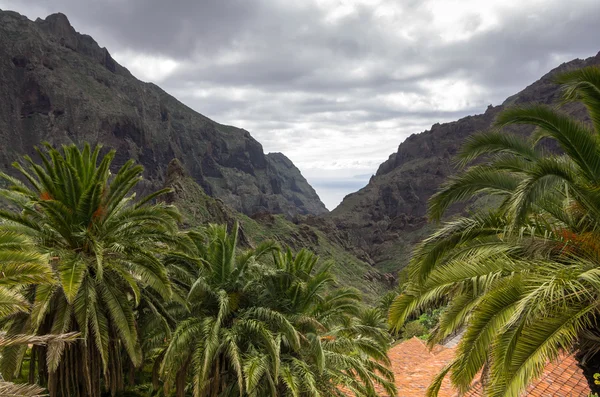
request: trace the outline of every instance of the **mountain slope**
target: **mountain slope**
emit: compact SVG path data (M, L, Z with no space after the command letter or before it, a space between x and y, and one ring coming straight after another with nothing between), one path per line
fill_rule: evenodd
M379 270L396 272L407 263L413 246L425 236L433 227L426 219L427 200L449 176L456 172L452 158L458 151L466 138L476 132L488 129L498 113L508 106L532 103L557 104L560 97L559 87L551 82L552 76L560 71L592 65L600 65L600 54L585 60L576 60L563 64L517 94L509 98L500 106L489 106L484 114L466 117L454 122L434 125L428 131L412 135L399 145L398 151L390 156L379 168L366 187L345 197L341 204L326 217L332 219L341 230L345 231L351 242L368 253ZM580 119L586 116L582 106L570 104L564 107L565 111ZM531 127L512 127L511 132L523 134L530 133ZM462 211L464 207L457 206L449 210L449 216Z
M261 212L281 213L289 217L299 214L322 214L328 212L315 192L289 160L283 161L280 154L265 155L261 145L245 130L219 124L190 109L156 86L136 79L89 36L77 33L63 14L54 14L34 22L19 14L0 10L0 167L6 169L18 154L32 153L32 147L45 140L52 143L81 142L100 143L117 149L116 168L132 157L145 166L147 176L154 185L163 185L168 162L177 157L191 176L208 195L219 198L228 205L246 214Z
M55 144L88 141L117 149L115 168L132 158L144 165L149 183L154 188L171 187L174 191L166 198L181 210L186 228L208 223L240 224L242 242L249 247L267 239L275 240L296 250L307 247L325 259L335 259L334 270L341 285L359 288L368 302L374 302L394 281L393 276L374 272L370 265L355 256L332 224L328 232L306 223L327 211L314 190L290 160L281 153L264 154L261 145L245 130L219 124L193 111L156 86L137 80L90 37L76 33L63 14L55 14L34 22L16 13L0 11L0 170L10 170L10 163L23 154L34 154L32 147L45 140Z
M333 224L327 225L321 219L314 216L296 216L292 222L280 214L258 213L250 217L231 209L220 200L207 196L202 189L187 173L178 161L174 159L167 168L165 186L174 190L166 198L169 203L175 204L182 214L186 227L210 223L226 224L231 228L238 221L240 228L240 242L246 246L252 246L266 240L276 241L297 251L303 248L309 249L319 255L322 260L335 260L332 268L339 286L354 287L361 291L365 302L373 304L396 283L395 277L390 274L383 274L372 269L370 265L358 257L346 243L346 241Z

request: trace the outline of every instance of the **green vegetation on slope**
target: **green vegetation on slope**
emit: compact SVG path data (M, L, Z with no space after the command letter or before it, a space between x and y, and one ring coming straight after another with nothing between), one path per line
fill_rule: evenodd
M335 263L332 270L335 275L339 285L355 287L361 291L365 302L373 304L387 291L394 286L377 280L371 281L365 279L365 275L372 270L371 266L357 258L341 245L338 239L313 226L305 224L297 224L287 219L283 215L257 214L254 219L231 209L222 202L205 194L200 186L179 167L176 162L172 162L168 170L167 186L175 191L169 195L169 201L177 206L187 227L211 223L232 225L237 221L241 228L241 242L248 246L254 246L268 240L276 241L295 250L299 250L303 248L311 250L324 259L333 259Z

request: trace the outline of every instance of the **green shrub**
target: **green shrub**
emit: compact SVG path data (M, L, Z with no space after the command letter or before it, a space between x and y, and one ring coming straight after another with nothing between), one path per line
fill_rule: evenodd
M441 308L437 308L439 309L430 310L426 312L421 314L418 319L419 322L425 326L428 330L433 328L438 324L440 315L441 315L443 309Z
M405 325L402 331L402 335L404 339L409 339L415 336L420 337L427 333L428 329L418 320L409 322Z

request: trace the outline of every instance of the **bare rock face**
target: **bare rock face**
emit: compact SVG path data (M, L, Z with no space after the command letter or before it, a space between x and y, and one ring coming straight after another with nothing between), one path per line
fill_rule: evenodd
M54 14L34 22L19 14L0 10L0 168L5 169L20 155L33 153L33 146L45 141L55 144L90 142L117 149L116 168L132 157L144 166L152 187L162 187L167 176L167 165L176 157L183 168L209 195L220 199L227 205L248 215L258 212L282 213L291 218L297 214L324 214L327 210L317 195L293 164L282 155L265 155L262 146L245 130L219 124L190 109L156 86L136 79L89 36L76 33L64 14Z
M299 169L282 153L267 153L268 164L273 176L270 183L273 191L284 196L287 200L295 205L307 208L302 214L309 214L318 215L328 213L328 211L324 205L318 198L317 193L302 175ZM317 200L306 201L304 197L316 197ZM288 215L295 211L287 211Z
M347 235L352 244L368 253L376 265L388 271L401 269L408 261L414 244L422 239L432 227L426 220L427 201L447 178L457 172L453 159L467 137L477 132L488 130L498 113L508 106L533 103L556 104L560 96L559 87L552 82L552 76L561 71L592 65L600 65L600 54L585 60L575 60L561 65L519 93L509 98L500 106L491 106L482 114L463 118L455 122L433 125L430 130L411 136L399 145L398 151L380 166L376 174L364 188L345 197L342 203L327 216ZM563 109L575 117L584 119L586 114L582 106L570 103ZM529 126L511 127L511 132L526 134L532 131ZM449 209L448 216L464 211L464 207L459 205Z

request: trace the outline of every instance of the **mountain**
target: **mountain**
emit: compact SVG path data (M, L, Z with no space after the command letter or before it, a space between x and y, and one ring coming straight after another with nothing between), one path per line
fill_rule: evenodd
M173 190L166 198L169 203L176 205L183 217L185 226L192 226L209 223L227 224L230 228L237 222L239 226L241 243L245 246L252 246L259 242L267 240L276 241L296 251L305 248L314 252L324 260L334 259L332 270L335 274L338 285L354 287L361 291L364 301L375 304L382 295L395 285L396 279L394 275L381 273L371 267L348 243L343 234L330 222L325 221L322 217L297 215L291 221L281 214L257 213L250 217L231 208L218 199L206 195L198 184L191 178L178 160L173 160L167 167L165 185ZM283 162L286 158L278 155Z
M260 212L281 213L290 218L297 214L325 214L327 210L316 193L292 162L279 153L265 155L262 146L245 130L217 123L187 107L155 85L137 80L128 70L117 63L106 49L101 47L89 36L77 33L63 14L54 14L34 22L16 13L0 10L0 167L6 170L19 154L33 154L33 146L45 141L55 144L86 141L117 149L116 168L132 157L143 165L151 185L160 186L165 182L167 164L176 157L207 195L220 199L231 208L249 215Z
M423 239L433 227L426 219L427 201L447 178L457 171L452 159L468 136L488 129L499 112L508 106L517 106L530 103L558 104L560 97L559 87L552 82L552 77L558 72L591 65L600 65L600 52L596 56L583 60L578 59L561 65L517 94L510 97L500 106L489 106L483 114L465 117L455 122L433 125L430 130L412 135L399 145L397 152L392 154L387 161L382 164L366 186L362 189L345 197L341 204L325 217L333 221L355 247L365 250L378 270L391 272L399 271L408 261L414 244ZM587 116L582 106L575 104L563 105L563 110L577 118L582 119ZM525 134L532 132L530 126L512 127L510 132ZM456 206L450 209L448 217L465 210L464 206ZM471 201L470 205L485 205L485 198Z
M0 169L8 170L12 161L22 154L34 154L32 147L44 141L56 144L75 142L101 143L117 150L116 168L132 158L144 165L148 182L146 188L171 187L176 191L168 198L181 209L188 226L207 222L240 223L245 244L250 245L265 239L275 239L295 249L309 248L324 257L336 259L335 271L343 284L358 287L371 302L395 281L395 273L407 263L414 244L423 239L434 227L426 218L427 200L455 170L453 158L466 138L474 133L489 128L497 114L507 106L534 103L556 104L559 98L559 88L550 81L557 71L600 64L600 54L585 60L575 60L562 65L498 106L490 106L483 114L465 117L455 122L433 125L431 129L407 138L379 169L365 188L348 196L329 214L314 190L290 160L281 153L265 154L260 144L246 130L220 124L192 110L153 84L139 81L89 36L77 33L63 14L54 14L34 22L19 14L0 10ZM475 205L485 205L485 198L477 198L467 205L450 208L449 217ZM580 106L569 104L564 110L582 119L586 114ZM516 127L511 130L524 135L532 130L526 127Z
M166 199L177 205L183 216L184 228L209 223L240 224L242 244L251 246L267 239L279 241L295 250L307 247L325 259L335 259L334 271L341 285L359 288L368 302L374 302L396 281L393 275L379 273L353 251L335 225L318 218L328 212L316 193L292 162L282 153L264 153L261 145L245 130L217 123L187 107L155 85L137 80L128 70L117 63L106 49L101 47L89 36L76 33L64 14L54 14L34 22L14 12L0 11L0 169L11 172L10 163L24 154L35 156L33 147L45 141L55 144L88 142L116 149L115 169L131 158L145 166L146 189L168 187L173 189ZM358 254L365 258L365 254L359 250Z

